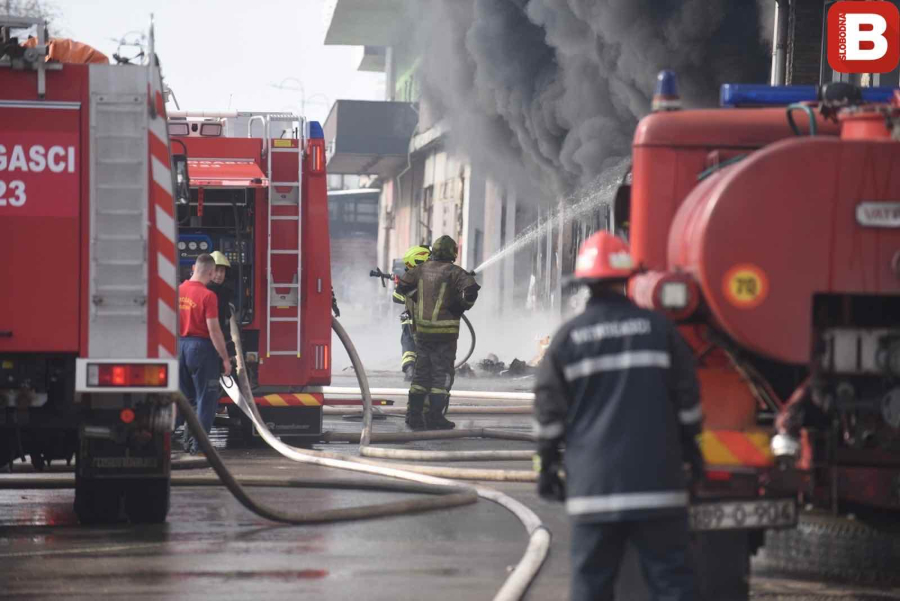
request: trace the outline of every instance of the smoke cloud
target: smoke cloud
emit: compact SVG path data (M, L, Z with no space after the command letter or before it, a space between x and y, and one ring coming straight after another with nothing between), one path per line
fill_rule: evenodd
M451 126L451 142L474 161L484 165L493 176L526 190L535 187L553 194L565 194L595 179L602 171L630 154L630 144L638 119L649 111L656 75L661 68L676 70L686 106L715 105L722 82L766 82L769 62L762 34L764 3L723 0L419 0L413 16L419 35L417 54L421 55L422 93L430 108Z

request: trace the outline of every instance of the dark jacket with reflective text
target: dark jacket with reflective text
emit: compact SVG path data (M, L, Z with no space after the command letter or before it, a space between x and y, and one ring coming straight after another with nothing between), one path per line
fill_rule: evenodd
M693 353L675 327L663 315L639 308L624 296L608 293L590 300L584 312L563 325L555 335L537 373L534 429L541 445L565 443L566 503L568 513L577 521L602 522L645 518L685 512L688 498L682 460L684 442L700 433L702 414Z

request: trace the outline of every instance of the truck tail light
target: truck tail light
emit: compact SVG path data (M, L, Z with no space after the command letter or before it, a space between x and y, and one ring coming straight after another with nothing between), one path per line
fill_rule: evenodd
M325 169L325 155L324 140L311 139L308 144L308 149L310 156L310 167L311 173L316 174L323 173Z
M93 387L109 387L113 388L128 387L150 387L155 388L168 386L168 364L89 363L87 367L87 385Z

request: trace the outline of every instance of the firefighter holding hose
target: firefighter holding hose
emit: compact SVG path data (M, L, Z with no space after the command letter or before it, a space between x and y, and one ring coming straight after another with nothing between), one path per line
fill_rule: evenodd
M535 431L538 442L539 495L548 500L563 501L573 522L571 545L571 600L612 599L619 567L628 541L637 548L645 577L656 599L695 600L694 576L688 564L688 489L684 466L689 463L694 483L704 476L703 459L696 442L703 419L693 353L672 323L661 314L637 307L624 295L625 285L633 271L627 243L603 231L590 237L579 250L574 277L591 288L591 298L584 312L561 326L540 365L535 386ZM565 482L561 476L563 443L565 447Z
M480 288L473 276L454 263L458 254L457 243L448 236L442 236L433 243L430 258L406 272L397 280L396 291L407 298L415 330L416 357L413 377L408 396L406 423L413 430L436 429L452 429L456 425L444 417L454 377L454 367L461 315L474 306Z
M401 347L402 351L401 366L406 381L412 380L416 358L416 346L414 336L414 327L411 310L413 303L405 296L395 289L392 302L405 305L406 309L401 315ZM413 246L407 250L403 257L406 272L427 261L432 252L425 246Z

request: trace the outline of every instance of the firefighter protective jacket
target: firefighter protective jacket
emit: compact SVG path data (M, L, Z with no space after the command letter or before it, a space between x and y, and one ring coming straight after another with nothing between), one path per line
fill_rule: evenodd
M396 288L396 292L412 300L412 315L416 336L434 339L457 339L459 334L460 316L474 305L479 287L473 276L455 264L445 261L430 259L401 275Z
M636 307L625 296L608 293L591 299L583 313L563 325L557 332L539 368L535 386L535 433L541 445L565 443L566 509L576 522L602 522L648 518L685 512L688 501L683 464L683 444L694 444L693 438L700 432L702 417L693 353L674 326L662 315Z

